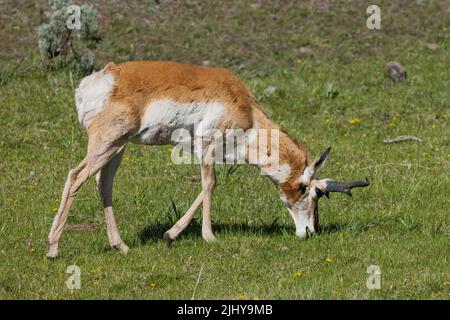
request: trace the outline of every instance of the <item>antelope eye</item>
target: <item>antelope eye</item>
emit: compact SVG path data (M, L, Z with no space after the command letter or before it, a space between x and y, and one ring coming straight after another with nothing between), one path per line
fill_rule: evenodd
M301 183L298 189L298 191L302 194L304 194L306 191L306 186L302 184Z
M315 190L315 192L318 198L319 196L319 198L322 197L324 194L324 192L320 189L316 187Z

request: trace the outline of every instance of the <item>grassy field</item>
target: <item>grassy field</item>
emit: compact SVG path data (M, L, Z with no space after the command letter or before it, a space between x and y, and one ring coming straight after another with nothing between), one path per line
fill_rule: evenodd
M371 187L355 190L353 199L340 194L321 200L319 214L323 232L305 241L298 240L294 234L294 226L273 185L254 168L247 165L217 168L218 183L213 199L213 225L218 241L207 244L201 237L200 216L169 249L161 236L171 225L170 221L184 213L200 191L200 183L190 177L199 175L199 167L173 164L170 159L170 148L129 145L115 181L114 206L122 237L131 249L126 256L109 249L102 209L93 178L80 190L69 217L69 224L90 225L95 231L66 230L60 243L61 257L53 261L46 258L47 238L68 170L84 157L87 141L84 130L78 123L73 100L74 89L83 75L69 68L47 68L38 55L34 29L40 22L40 8L47 9L43 2L17 1L0 1L0 73L0 299L118 299L358 299L450 299L450 6L447 1L382 1L382 30L367 30L365 9L372 3L340 1L257 1L253 3L213 1L161 1L159 6L153 1L124 1L113 7L106 1L95 1L104 36L96 51L100 65L110 60L118 62L129 59L167 59L195 63L208 59L211 65L230 67L248 85L274 120L307 145L314 156L332 144L332 156L320 176L343 180L370 178ZM384 75L384 63L395 59L407 67L408 80L395 84ZM71 264L81 267L81 290L66 289L67 269ZM381 270L381 290L369 290L366 286L369 265L378 265ZM423 141L385 145L383 139L406 134L419 136ZM301 46L310 47L314 53L304 57L298 52ZM278 89L269 96L264 91L270 85Z

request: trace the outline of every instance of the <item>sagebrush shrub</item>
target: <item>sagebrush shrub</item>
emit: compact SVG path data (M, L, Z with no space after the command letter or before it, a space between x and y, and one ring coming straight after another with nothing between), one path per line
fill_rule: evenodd
M96 9L90 4L79 5L80 19L79 29L75 28L71 29L66 26L69 20L74 17L74 11L70 10L70 3L66 0L47 0L52 10L48 15L48 22L41 25L37 28L38 40L38 44L41 55L48 60L52 59L59 56L66 58L71 54L78 63L81 69L85 71L89 71L93 69L95 64L95 57L93 53L90 49L94 49L100 40L100 30L98 22Z

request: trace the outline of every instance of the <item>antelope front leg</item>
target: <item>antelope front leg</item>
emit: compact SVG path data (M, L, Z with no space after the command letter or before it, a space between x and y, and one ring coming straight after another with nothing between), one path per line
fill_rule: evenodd
M122 149L98 174L97 172L96 179L100 196L102 200L104 208L107 228L107 233L109 241L111 247L119 250L124 253L127 253L129 249L127 245L122 241L115 218L112 206L112 197L113 183L115 175L123 157L124 149Z
M215 237L212 231L211 222L211 205L212 191L215 184L214 165L202 165L202 185L203 191L201 192L183 217L179 219L171 229L164 233L163 239L170 245L172 241L176 239L182 231L184 231L194 217L196 209L203 203L202 237L207 241L215 240ZM205 201L207 202L205 207Z
M208 241L216 239L215 238L212 232L211 223L211 195L215 182L214 167L213 163L214 149L206 145L206 162L202 163L201 157L200 160L201 164L202 186L202 191L188 210L183 217L179 219L171 229L164 233L163 237L166 241L168 245L186 228L193 219L196 210L203 202L203 211L202 234L204 239ZM206 200L206 206L204 205Z
M196 210L200 205L203 201L204 197L204 193L202 192L201 192L188 210L183 217L178 220L171 229L166 232L165 232L163 237L169 246L170 245L172 241L176 239L181 232L184 231L189 224L192 220L194 216Z

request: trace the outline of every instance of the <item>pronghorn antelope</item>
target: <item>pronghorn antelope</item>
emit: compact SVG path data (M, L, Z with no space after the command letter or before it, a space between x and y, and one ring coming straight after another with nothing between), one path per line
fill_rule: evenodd
M112 208L112 194L113 180L121 161L125 146L129 142L151 145L172 143L171 138L173 131L182 128L188 130L195 136L201 136L208 128L224 133L228 129L263 129L270 131L279 130L277 152L279 158L276 164L264 161L255 164L277 185L281 199L295 222L296 234L299 238L304 238L318 230L318 198L331 192L343 192L350 195L353 187L366 187L368 182L339 183L328 179L318 179L315 174L325 162L330 152L330 148L311 162L307 150L272 122L258 102L236 76L226 69L202 67L172 62L137 62L109 63L103 69L84 78L76 91L75 98L79 121L85 127L89 139L86 156L75 168L69 171L63 192L60 206L50 231L48 257L56 257L58 253L58 243L66 222L69 210L77 192L85 181L95 174L106 217L107 233L111 247L127 252L128 248L121 238ZM197 208L202 204L202 237L208 241L215 239L211 225L211 196L215 184L214 163L214 149L211 141L202 142L202 152L204 159L200 161L202 190L184 216L169 230L163 235L168 244L175 239L190 223ZM269 146L267 156L274 150Z

